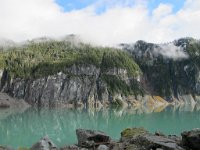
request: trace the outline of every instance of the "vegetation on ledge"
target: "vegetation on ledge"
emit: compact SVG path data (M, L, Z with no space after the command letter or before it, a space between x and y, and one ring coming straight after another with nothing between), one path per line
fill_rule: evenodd
M144 93L144 92L140 86L139 86L137 81L133 80L130 80L130 82L128 85L124 80L120 79L120 77L113 75L104 75L106 74L102 75L102 79L107 83L109 92L113 93L111 94L118 93L122 93L127 96L130 95L143 95Z
M129 55L129 54L118 49L110 48L96 47L86 44L80 43L76 45L70 42L66 41L60 41L48 40L50 41L39 42L35 42L31 41L24 45L10 48L6 51L1 52L0 57L0 67L5 69L9 72L12 77L29 78L36 78L54 74L60 72L60 71L65 72L65 68L69 67L75 64L78 65L86 64L90 64L95 66L100 67L104 70L114 67L127 69L130 75L134 76L140 73L139 67Z

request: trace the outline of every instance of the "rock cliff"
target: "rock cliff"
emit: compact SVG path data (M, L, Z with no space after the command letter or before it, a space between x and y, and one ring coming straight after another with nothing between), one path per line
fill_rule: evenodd
M5 58L1 64L3 71L1 82L1 91L6 93L18 99L23 99L31 105L52 107L55 106L76 106L95 107L112 104L117 105L140 105L142 104L150 106L172 103L195 103L200 101L200 42L191 38L183 38L170 43L160 44L147 43L143 41L139 41L134 44L121 44L122 49L92 47L87 45L82 44L75 46L68 42L64 41L48 41L41 43L32 43L8 51L5 56L2 54Z

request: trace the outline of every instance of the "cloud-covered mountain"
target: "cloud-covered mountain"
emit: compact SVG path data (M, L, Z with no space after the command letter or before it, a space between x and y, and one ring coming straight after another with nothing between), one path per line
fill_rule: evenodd
M160 44L148 43L140 40L133 44L121 44L121 49L105 47L99 47L81 43L77 44L76 36L72 35L60 40L41 38L29 41L23 45L15 47L1 53L0 65L3 71L1 83L1 91L5 92L14 97L24 99L29 103L33 105L48 106L60 105L61 103L78 105L88 103L92 106L97 105L106 105L113 104L115 105L131 103L133 106L137 103L141 103L150 105L165 104L169 102L174 103L194 103L200 101L200 41L192 38L182 38L169 43ZM75 39L76 42L71 42Z

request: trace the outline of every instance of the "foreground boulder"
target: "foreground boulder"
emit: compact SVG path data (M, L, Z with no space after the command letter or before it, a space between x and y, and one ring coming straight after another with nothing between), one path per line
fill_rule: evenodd
M59 148L47 137L45 137L43 138L31 147L30 150L59 150Z
M109 143L111 139L110 137L103 132L99 131L89 130L81 129L77 129L76 132L77 137L78 141L78 145L81 147L91 147L95 145L99 145Z
M194 129L190 131L186 131L181 134L182 136L182 144L186 149L199 150L200 150L200 129L198 128L199 129Z
M158 148L165 150L183 150L183 148L182 148L178 145L177 140L173 140L177 138L174 138L165 136L163 133L157 132L153 135L143 128L127 128L121 132L121 142L123 143L123 147L125 147L129 149L137 150L141 150L160 149Z
M147 134L145 135L140 135L132 138L130 142L130 144L133 144L138 146L142 150L158 149L159 148L165 150L185 150L179 146L176 142L176 141L173 140L165 137L155 135Z

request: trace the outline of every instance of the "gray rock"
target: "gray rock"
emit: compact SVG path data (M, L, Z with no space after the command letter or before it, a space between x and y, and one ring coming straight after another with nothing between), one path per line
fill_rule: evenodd
M6 147L0 145L0 150L14 150L12 148Z
M174 135L169 135L168 138L172 140L173 140L180 145L181 143L181 139L182 141L181 137Z
M103 132L99 131L89 130L81 129L77 129L76 132L77 137L78 141L78 145L81 146L91 146L96 143L106 143L110 142L111 138ZM92 143L93 142L95 143ZM91 145L88 145L89 144Z
M200 150L200 129L198 128L199 129L194 129L190 131L186 131L181 134L182 136L182 145L188 149L196 150Z
M32 105L39 106L51 107L55 105L55 102L64 104L68 103L81 101L85 103L92 98L101 100L103 99L108 101L109 97L107 90L107 86L100 78L100 68L98 68L93 65L88 65L78 66L74 65L70 68L66 68L65 73L61 72L53 75L49 75L41 78L25 80L20 78L15 78L11 79L9 78L5 78L5 82L2 86L1 91L7 93L12 96L18 99L23 99ZM97 89L100 88L102 89Z
M59 150L59 148L47 137L43 137L45 138L40 139L40 141L39 141L30 148L30 150Z
M109 148L105 145L99 145L97 149L98 150L109 150Z
M63 148L60 149L62 150L79 150L79 147L76 145L69 145L71 146L67 146Z
M174 140L166 138L166 137L159 136L147 134L145 135L140 135L135 137L131 139L130 143L133 144L134 144L139 146L144 148L142 149L153 149L160 148L166 150L185 150L179 146Z
M156 131L155 134L157 136L163 136L164 137L165 136L164 133L160 132L161 131Z

